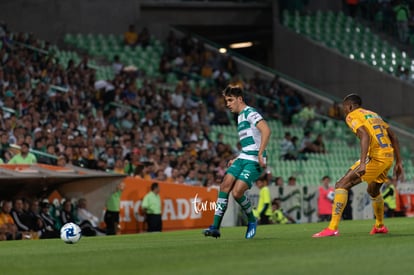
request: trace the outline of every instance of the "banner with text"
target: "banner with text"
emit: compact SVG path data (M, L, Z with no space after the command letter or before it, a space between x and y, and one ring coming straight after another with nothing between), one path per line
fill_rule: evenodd
M217 190L203 187L195 187L181 184L177 184L158 182L160 187L160 195L162 206L162 212L163 230L172 230L198 228L208 227L212 223L215 209L215 202L217 198ZM144 218L141 206L142 201L144 197L150 190L151 185L154 181L140 179L129 177L124 180L125 188L121 197L120 223L122 233L134 233L146 231L146 226L144 223Z

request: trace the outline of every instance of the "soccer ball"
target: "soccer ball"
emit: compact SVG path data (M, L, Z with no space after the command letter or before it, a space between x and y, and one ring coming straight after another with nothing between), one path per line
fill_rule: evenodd
M60 237L65 243L70 244L74 244L78 242L80 240L81 236L81 230L79 226L76 224L71 222L63 225L60 231Z

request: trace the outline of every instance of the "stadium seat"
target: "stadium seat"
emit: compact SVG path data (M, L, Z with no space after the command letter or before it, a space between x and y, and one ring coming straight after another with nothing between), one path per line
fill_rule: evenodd
M414 75L411 67L412 61L405 52L402 52L393 47L385 40L383 40L372 32L370 28L364 26L356 22L353 18L346 16L341 12L335 14L331 11L325 12L318 11L312 14L302 15L296 12L291 14L285 10L283 13L283 19L282 21L284 26L321 43L328 47L336 49L345 56L356 61L362 62L374 67L379 70L396 76L398 72L398 65L402 65L410 70L410 75ZM414 36L410 36L410 42L414 41Z

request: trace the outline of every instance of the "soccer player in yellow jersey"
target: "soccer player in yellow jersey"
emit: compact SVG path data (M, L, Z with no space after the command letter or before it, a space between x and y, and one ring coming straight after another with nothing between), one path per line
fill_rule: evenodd
M388 230L383 222L384 214L384 202L380 193L380 189L383 183L387 181L387 175L389 170L392 166L395 158L396 163L393 171L397 178L402 179L404 174L401 159L398 139L396 135L382 119L379 115L374 112L362 108L362 101L359 95L355 94L350 94L343 99L343 108L347 124L358 137L360 141L360 158L339 181L335 184L335 193L332 211L332 217L328 227L320 232L313 235L313 237L318 237L339 236L338 225L347 202L348 190L363 181L368 182L367 192L371 196L373 208L376 220L370 234L388 233Z

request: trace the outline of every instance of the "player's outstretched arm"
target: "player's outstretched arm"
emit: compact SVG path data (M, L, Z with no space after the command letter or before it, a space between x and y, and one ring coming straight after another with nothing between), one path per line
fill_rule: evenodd
M387 131L388 135L391 141L394 152L396 163L394 167L394 174L397 178L397 180L399 180L403 181L404 179L404 174L400 149L398 137L396 135L393 130L391 130L388 126Z
M366 161L368 154L369 142L370 138L368 132L364 126L362 126L358 128L356 133L357 135L360 140L360 163L359 167L355 173L360 177L365 174Z
M265 150L269 141L271 133L271 131L266 121L264 120L262 120L258 122L256 126L259 130L261 133L261 144L259 149L258 156L260 166L264 168L266 165L263 160L263 156L262 158L263 153Z

